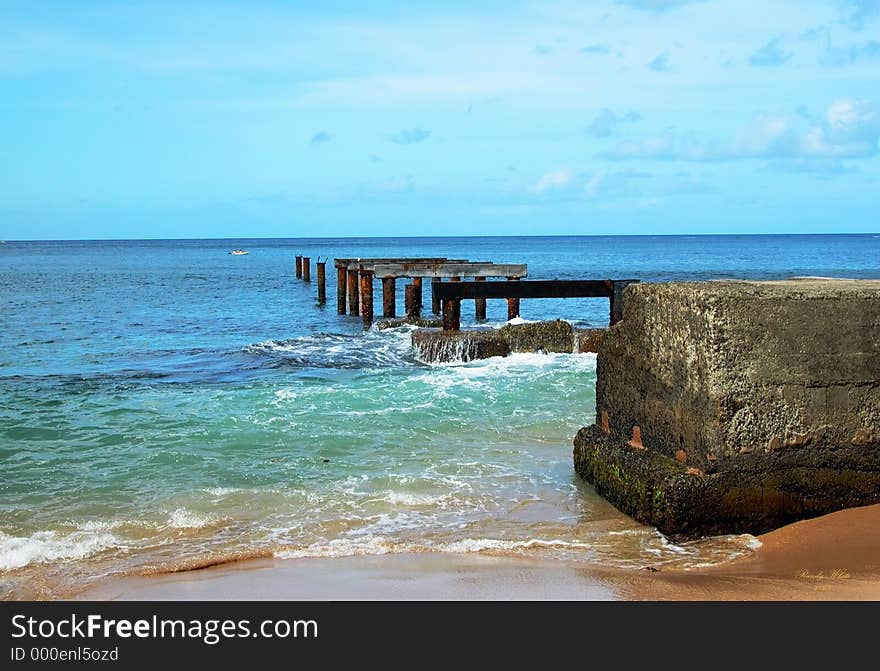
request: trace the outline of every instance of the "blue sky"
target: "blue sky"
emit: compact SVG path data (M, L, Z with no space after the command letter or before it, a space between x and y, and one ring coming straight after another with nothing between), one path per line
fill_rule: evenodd
M590 2L239 2L5 2L0 9L0 239L296 236L838 232L880 232L880 0L613 0Z

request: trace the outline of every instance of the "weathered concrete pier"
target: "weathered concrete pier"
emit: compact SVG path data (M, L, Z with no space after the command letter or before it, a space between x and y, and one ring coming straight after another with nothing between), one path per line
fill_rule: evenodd
M422 305L422 278L432 279L432 297L440 298L437 289L445 278L454 283L459 283L463 277L474 277L477 282L492 277L510 277L518 279L527 275L527 266L523 264L500 264L489 262L474 262L459 260L451 261L447 260L442 262L419 262L385 263L376 264L374 269L376 274L383 282L383 304L389 296L393 302L395 280L399 278L411 278L413 282L411 291L412 299L407 301L406 310L407 318L419 319ZM475 318L485 319L485 301L475 307ZM383 316L388 317L392 316L394 310L387 310ZM432 299L432 305L436 305L436 301Z
M628 285L622 321L611 328L598 347L596 423L581 430L573 442L576 471L619 509L675 538L738 532L759 533L797 519L880 501L880 281L802 279L776 282L717 282Z
M422 289L424 278L431 278L433 288L445 278L455 283L465 276L483 279L490 277L525 277L528 267L524 264L497 264L490 262L472 262L465 259L450 259L443 257L428 258L337 258L334 262L337 272L337 313L346 314L346 297L348 314L362 316L365 328L371 327L374 317L373 294L373 283L376 278L382 281L382 317L393 320L396 316L396 280L403 278L411 279L405 290L405 313L407 319L414 322L420 319L423 304ZM481 318L485 318L485 303L483 305ZM476 314L480 318L479 305Z

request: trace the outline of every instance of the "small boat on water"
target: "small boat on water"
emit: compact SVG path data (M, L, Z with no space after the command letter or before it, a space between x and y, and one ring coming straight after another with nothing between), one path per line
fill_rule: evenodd
M250 252L243 250L239 249L235 249L231 251L230 250L229 254L239 256L244 255L248 255L249 253Z

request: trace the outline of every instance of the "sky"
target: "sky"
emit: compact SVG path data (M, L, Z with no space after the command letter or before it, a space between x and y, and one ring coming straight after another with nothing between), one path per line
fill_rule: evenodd
M27 1L0 0L0 239L760 233L880 232L880 0L623 0L518 2L347 2Z

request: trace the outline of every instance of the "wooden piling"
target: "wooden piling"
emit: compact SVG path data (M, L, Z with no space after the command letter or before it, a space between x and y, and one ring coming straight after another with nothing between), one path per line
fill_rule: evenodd
M520 313L520 298L507 298L508 308L508 321L519 317ZM518 277L508 277L507 279L511 281L515 281L521 279Z
M359 306L359 298L358 271L355 269L351 269L347 271L348 294L349 314L355 316L360 313Z
M476 298L475 301L475 317L478 321L486 319L487 302L485 298ZM487 279L484 277L478 276L474 277L475 281L484 281Z
M383 317L393 319L396 315L396 293L395 278L382 278L383 306Z
M302 278L302 255L296 255L295 260L295 270L296 278Z
M346 265L342 265L336 264L337 274L337 313L340 315L346 315L346 296L347 274Z
M317 298L319 304L326 304L326 281L325 268L326 262L317 261L316 264L318 286L317 287Z
M432 296L432 314L436 315L440 314L440 300L439 298L434 290L436 286L442 282L441 278L432 278L431 282Z
M373 318L373 271L360 269L360 294L361 312L364 329L371 329Z
M301 268L302 272L302 279L306 282L310 282L310 257L302 256L302 266Z

